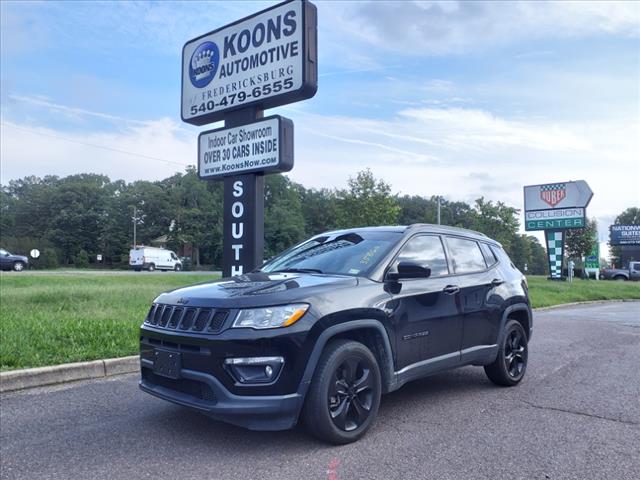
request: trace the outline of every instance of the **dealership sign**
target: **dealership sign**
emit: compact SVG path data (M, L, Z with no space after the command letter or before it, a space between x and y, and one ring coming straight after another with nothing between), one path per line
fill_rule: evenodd
M640 245L640 225L610 225L610 244L615 246L628 245Z
M277 5L189 41L184 45L182 55L182 90L181 113L183 121L196 125L202 125L224 119L225 112L253 106L264 109L294 102L312 97L317 91L317 11L314 5L306 1L292 0Z
M181 119L196 126L224 120L224 127L202 132L198 138L198 176L204 180L223 181L223 220L222 269L224 277L248 274L262 265L264 249L264 196L265 174L290 171L294 163L293 121L277 115L265 117L263 110L313 97L317 90L317 7L307 0L288 0L188 41L182 51Z
M200 134L198 140L198 173L200 178L212 178L259 171L272 173L290 171L293 166L293 121L279 116L273 116L231 128L223 128L207 131Z
M557 229L574 228L581 228L585 226L586 217L584 208L566 208L562 209L553 209L541 210L525 211L525 230L529 231Z

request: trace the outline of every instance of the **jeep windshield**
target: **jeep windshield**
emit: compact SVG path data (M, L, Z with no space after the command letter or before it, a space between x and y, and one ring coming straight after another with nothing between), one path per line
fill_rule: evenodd
M401 238L401 233L389 231L357 231L316 237L290 249L266 263L260 270L267 273L284 272L313 273L334 274L356 276L365 276L393 246Z

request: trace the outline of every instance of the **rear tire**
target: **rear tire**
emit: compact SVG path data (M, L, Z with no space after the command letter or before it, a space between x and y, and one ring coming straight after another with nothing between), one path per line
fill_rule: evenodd
M151 263L153 264L150 264L148 268L149 272L151 272L155 271L156 267L155 268L155 264Z
M504 331L496 360L491 364L484 367L485 372L489 379L497 385L504 386L516 386L522 379L526 371L528 356L528 346L527 337L524 329L518 321L508 318Z
M23 271L25 267L25 264L22 262L18 261L13 263L13 270L17 272Z
M303 420L309 432L315 437L334 444L346 444L356 441L364 435L374 422L379 408L381 393L381 374L375 357L366 346L358 342L347 340L334 340L327 345L320 358L306 398L302 413Z

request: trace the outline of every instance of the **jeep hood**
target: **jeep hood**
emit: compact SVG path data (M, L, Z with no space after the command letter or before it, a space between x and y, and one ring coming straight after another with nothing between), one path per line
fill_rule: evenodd
M180 288L160 295L156 298L155 302L168 304L181 304L187 306L230 308L239 308L275 305L298 301L308 301L315 295L323 294L328 290L358 285L357 277L308 273L269 273L258 272Z

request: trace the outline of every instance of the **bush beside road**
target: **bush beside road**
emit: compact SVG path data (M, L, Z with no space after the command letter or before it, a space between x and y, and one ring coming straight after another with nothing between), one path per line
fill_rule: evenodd
M208 276L199 274L136 274L112 272L108 275L90 275L67 272L60 274L18 275L4 272L0 278L0 371L133 355L138 352L138 328L154 297L165 290L217 278L217 275ZM640 283L577 280L572 283L548 281L545 277L528 277L533 307L543 307L572 302L623 299L640 299Z

